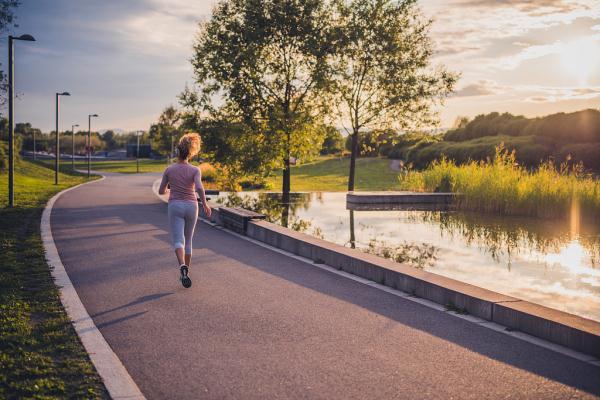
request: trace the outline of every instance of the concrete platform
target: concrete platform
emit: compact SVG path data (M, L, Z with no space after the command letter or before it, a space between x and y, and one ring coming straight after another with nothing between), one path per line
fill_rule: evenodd
M380 192L349 192L346 197L347 204L387 204L439 204L446 205L451 204L458 194L452 193L429 193L419 192L397 191L384 191Z

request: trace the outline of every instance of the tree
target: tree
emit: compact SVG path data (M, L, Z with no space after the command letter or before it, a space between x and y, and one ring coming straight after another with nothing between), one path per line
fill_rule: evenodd
M342 135L339 130L332 126L324 126L325 134L324 140L320 152L323 155L341 153L344 147L344 139Z
M152 148L160 153L167 154L168 157L172 157L174 152L174 142L180 133L179 123L181 116L179 111L174 106L170 105L164 109L159 117L158 122L152 125L149 130L149 137L152 141Z
M330 18L322 0L224 0L217 5L210 21L202 24L195 44L192 62L197 83L201 90L198 101L207 104L212 96L220 94L236 120L246 125L245 134L265 136L276 152L279 166L283 168L283 193L290 193L290 160L292 156L298 157L314 144L310 135L317 133L312 128L326 112L324 99L329 81L330 72L328 58L332 51L330 32ZM208 104L207 109L214 111Z
M354 190L356 156L359 151L359 135L362 130L404 129L434 122L436 116L432 106L450 93L458 77L441 67L431 71L429 65L433 50L428 34L431 21L422 18L416 5L416 0L336 0L337 25L341 38L335 62L336 92L339 96L339 111L342 121L350 122L351 146L351 158L348 185L348 191Z
M115 148L116 148L117 144L115 137L116 135L114 131L110 130L109 130L103 133L102 136L102 140L105 144L106 149L111 150Z

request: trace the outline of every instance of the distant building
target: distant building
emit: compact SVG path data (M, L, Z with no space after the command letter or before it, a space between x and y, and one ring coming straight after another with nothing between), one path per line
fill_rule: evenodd
M139 147L139 157L142 158L150 158L151 154L151 148L150 144L140 144ZM135 144L128 144L126 149L127 151L127 157L136 157L137 153L137 145Z

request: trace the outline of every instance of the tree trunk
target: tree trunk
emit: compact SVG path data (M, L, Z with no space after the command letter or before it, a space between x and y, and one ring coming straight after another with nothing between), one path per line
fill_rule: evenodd
M358 155L358 131L354 131L352 135L351 148L350 170L349 174L348 187L348 191L354 191L355 183L355 169L356 159Z
M283 181L282 190L284 199L289 198L289 194L291 190L291 181L290 158L291 156L290 151L290 144L291 136L290 132L287 132L287 136L286 138L287 142L286 146L285 155L283 175Z
M356 248L355 232L354 223L354 211L349 209L350 234L350 240L349 240L351 248L354 249Z
M289 218L290 206L289 199L289 195L288 193L288 198L283 200L283 202L281 212L282 210L281 222L282 226L287 228L289 223ZM284 196L285 198L285 193Z
M283 172L283 183L282 190L284 198L289 196L289 195L291 188L291 174L290 165L289 154L287 159L286 157L285 164L284 162L285 166Z

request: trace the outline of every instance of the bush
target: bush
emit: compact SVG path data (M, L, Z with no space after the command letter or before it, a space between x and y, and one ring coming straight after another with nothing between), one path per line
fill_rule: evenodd
M216 170L211 164L207 163L204 163L200 164L201 176L202 174L202 180L206 182L215 182L217 177L217 172Z
M334 127L329 126L325 128L325 136L320 152L321 155L333 154L337 154L342 152L344 148L344 138L340 132Z
M517 155L517 161L525 166L532 168L539 166L540 161L547 160L554 154L555 142L551 139L533 136L519 137L507 136L503 135L501 136L491 136L459 142L440 141L427 146L416 149L408 154L407 162L411 163L417 168L425 168L434 161L444 158L451 160L458 164L463 164L472 161L482 161L490 159L494 157L496 147L502 144L510 151L515 150Z
M417 151L429 145L430 144L439 142L441 138L440 136L435 136L423 133L407 133L398 136L395 140L394 144L387 155L389 158L400 159L405 161L409 160L412 152Z
M557 162L561 163L566 162L571 165L581 163L583 164L584 168L598 172L600 171L600 143L576 143L564 146L557 152L555 158Z

